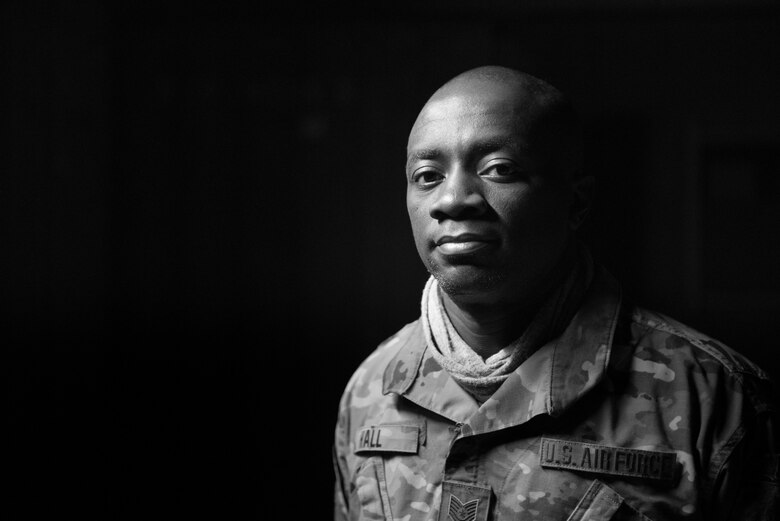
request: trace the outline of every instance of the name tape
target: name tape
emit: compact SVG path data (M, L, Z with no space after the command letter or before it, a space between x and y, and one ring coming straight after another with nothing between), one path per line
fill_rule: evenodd
M382 425L364 427L357 432L355 440L355 453L370 452L388 452L407 453L414 454L418 452L418 448L420 435L420 427L417 425L406 425L384 424Z
M540 448L540 465L545 468L554 468L656 480L669 481L674 479L677 467L676 453L672 452L643 450L617 447L576 441L546 438L542 438Z

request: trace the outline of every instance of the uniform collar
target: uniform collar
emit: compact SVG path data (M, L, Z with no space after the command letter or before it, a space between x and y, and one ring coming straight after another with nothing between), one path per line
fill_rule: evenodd
M411 401L456 423L464 423L477 412L479 406L475 399L460 387L435 360L427 347L420 320L413 324L404 344L385 369L383 381L383 394L393 393L403 396Z
M620 284L605 270L597 266L594 278L586 294L582 305L562 334L539 349L515 370L493 396L481 406L452 379L435 361L427 348L419 320L405 337L405 343L386 367L383 380L383 392L401 395L420 406L462 425L462 434L478 434L502 429L521 424L540 414L559 416L599 383L605 375L621 304Z

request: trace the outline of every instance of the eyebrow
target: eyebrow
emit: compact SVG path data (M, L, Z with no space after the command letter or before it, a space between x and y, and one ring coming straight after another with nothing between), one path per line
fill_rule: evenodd
M478 142L473 145L472 152L481 155L485 155L494 152L503 148L509 148L513 151L517 151L517 138L514 136L506 136L502 137L487 138Z
M513 136L507 136L503 137L487 138L472 144L468 154L482 156L494 152L503 148L510 148L512 151L517 152L517 139ZM444 153L438 148L420 148L409 151L406 164L407 168L413 161L426 160L432 160L440 158Z
M422 149L416 149L409 152L407 158L407 165L414 160L431 160L436 159L442 156L441 150L436 148L424 148Z

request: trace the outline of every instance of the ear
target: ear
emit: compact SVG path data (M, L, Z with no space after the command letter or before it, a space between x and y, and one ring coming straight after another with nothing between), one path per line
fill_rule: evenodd
M571 185L572 193L572 197L569 212L569 223L571 231L577 230L584 222L591 208L595 192L595 178L592 176L583 176L573 180Z

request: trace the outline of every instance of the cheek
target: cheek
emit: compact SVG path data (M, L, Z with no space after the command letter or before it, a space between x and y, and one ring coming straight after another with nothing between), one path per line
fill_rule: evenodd
M411 224L414 229L418 228L422 229L430 219L430 217L426 200L418 196L418 197L407 196L407 212L409 216Z
M410 191L407 189L406 200L407 212L409 216L411 221L414 222L416 214L419 212L420 204L419 200L411 195Z
M560 196L532 197L528 194L524 194L513 201L507 201L498 212L510 232L511 236L518 238L527 243L556 243L564 240L568 230L568 218L566 202Z
M407 209L413 234L416 244L419 246L425 242L425 231L427 223L426 214L419 202L413 201L407 201Z

